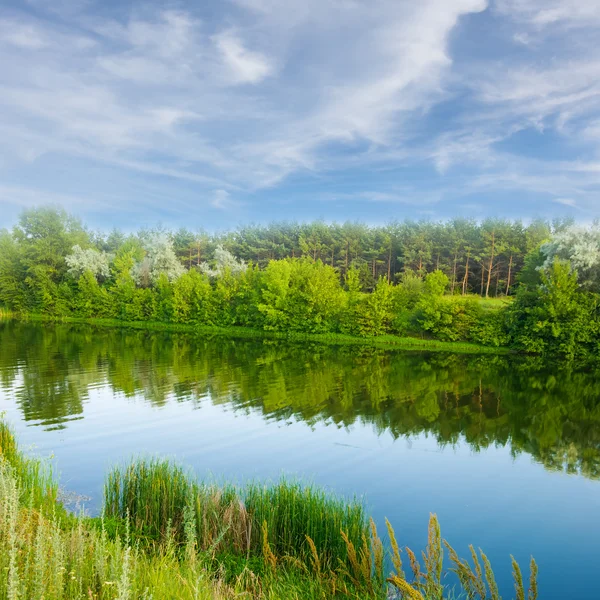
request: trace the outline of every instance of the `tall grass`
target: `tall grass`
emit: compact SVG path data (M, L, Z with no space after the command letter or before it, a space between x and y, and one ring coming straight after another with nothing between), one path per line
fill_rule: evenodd
M89 527L84 519L73 519L67 526L50 514L21 505L18 498L20 493L12 468L3 460L0 465L0 598L8 600L25 599L65 600L85 599L96 600L122 600L145 599L226 600L246 597L243 584L227 585L213 578L201 561L182 557L175 550L174 543L161 545L149 553L129 544L128 539L110 539L104 531Z
M348 504L317 489L285 481L272 486L218 487L201 485L179 467L163 460L139 461L112 471L106 481L105 516L97 520L67 514L56 500L56 487L45 465L20 453L11 431L0 420L0 600L36 599L53 600L149 600L153 599L212 600L388 600L442 600L446 599L501 600L487 555L470 547L472 564L461 558L442 537L435 514L430 519L428 543L421 562L409 548L404 549L410 566L406 575L394 530L388 522L389 559L394 571L386 573L385 547L372 520L367 525L363 508L357 501ZM519 565L512 559L516 600L537 600L537 565L532 558L529 582L525 584ZM457 590L449 590L445 582L444 555L447 550L458 585ZM121 527L109 532L115 522Z
M112 519L130 520L135 536L158 541L171 532L179 542L184 540L186 515L193 520L200 549L249 555L261 555L263 551L263 532L266 528L269 545L276 556L288 556L306 560L313 554L308 537L325 563L336 566L347 561L347 548L339 532L343 530L354 543L359 543L368 530L364 507L357 501L347 502L328 494L321 489L284 480L272 485L251 484L240 488L229 486L218 487L200 484L178 467L167 460L135 460L128 465L115 468L108 475L105 486L104 499L105 516Z
M266 523L269 543L275 554L281 556L293 556L305 560L314 554L311 544L315 547L323 564L335 567L347 561L347 547L339 533L343 531L354 544L360 543L364 535L368 535L368 523L363 504L354 500L349 502L333 496L318 488L284 480L271 486L251 484L242 490L245 507L251 517L254 534L253 538L255 547L261 524Z
M58 495L58 484L48 463L40 460L31 460L26 458L20 450L12 430L4 421L0 419L0 457L12 467L13 475L17 481L22 498L38 507L55 508Z

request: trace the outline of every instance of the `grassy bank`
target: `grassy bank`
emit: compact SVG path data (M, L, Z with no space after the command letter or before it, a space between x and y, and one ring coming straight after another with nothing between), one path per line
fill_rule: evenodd
M286 333L260 330L241 327L213 327L149 321L125 321L113 319L106 319L71 317L51 317L46 315L30 314L13 315L9 313L5 316L27 321L85 324L102 327L189 333L206 336L223 336L236 339L276 339L294 342L314 342L330 345L356 345L404 350L416 350L476 354L504 355L513 352L510 348L485 346L464 342L447 342L430 339L389 335L374 337L358 337L340 334L309 334L293 332Z
M346 598L380 600L392 597L404 600L438 600L449 598L499 599L493 572L485 554L471 549L472 566L442 540L435 515L430 520L428 541L421 563L408 548L409 566L405 574L401 552L392 527L388 524L389 543L385 547L372 521L367 522L362 506L356 502L347 503L318 490L284 482L273 486L225 487L204 487L178 467L163 461L139 461L112 471L106 481L104 516L97 518L71 515L57 501L57 484L46 464L22 455L8 427L0 421L0 598L10 600L22 598L124 600L142 599L249 600L329 600ZM517 600L537 600L536 566L532 559L529 585L523 583L522 573L513 559L513 571ZM443 562L444 546L456 575L457 589L446 589L447 574Z

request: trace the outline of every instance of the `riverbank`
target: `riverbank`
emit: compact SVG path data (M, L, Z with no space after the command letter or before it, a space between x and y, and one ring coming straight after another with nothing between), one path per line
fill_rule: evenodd
M220 336L236 339L264 339L283 340L291 342L313 342L321 344L343 346L353 345L402 350L449 352L453 353L470 354L504 355L516 352L508 347L493 347L464 342L447 342L431 339L387 335L375 337L359 337L341 334L313 334L293 332L280 332L260 330L241 327L225 327L191 325L150 321L125 321L113 319L71 317L65 316L57 317L35 314L18 314L0 312L0 317L18 319L24 321L83 324L99 327L188 333L205 336Z
M430 519L428 543L423 564L408 550L411 574L405 575L394 531L388 522L389 544L385 547L372 521L367 521L362 505L355 501L346 502L317 489L284 482L268 486L254 484L244 488L207 486L199 483L180 468L164 461L137 461L112 471L107 478L103 518L72 515L58 501L58 486L47 462L25 456L19 449L11 430L0 420L0 594L8 599L29 598L127 600L139 599L250 600L335 600L339 599L386 600L394 589L394 598L427 600L452 594L451 577L443 563L443 542L435 514ZM455 592L472 596L477 589L498 598L493 573L484 553L474 554L474 570L446 544L452 566L458 570ZM537 600L536 565L532 560L528 599ZM512 561L518 599L526 593L518 565ZM485 565L483 576L479 561Z

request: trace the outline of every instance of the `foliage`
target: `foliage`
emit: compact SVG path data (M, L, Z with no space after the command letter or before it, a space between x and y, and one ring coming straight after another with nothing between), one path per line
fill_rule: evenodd
M449 279L441 270L437 270L430 273L425 277L424 284L424 291L428 296L437 297L443 296L449 284Z
M556 258L549 269L541 271L541 283L533 289L523 287L511 309L509 317L511 339L515 345L527 351L554 355L565 359L596 360L600 347L600 308L597 295L582 291L578 285L577 272L573 272L569 263Z
M177 323L214 324L213 310L211 304L212 289L208 278L195 270L189 270L173 283L173 319Z
M149 236L145 242L144 249L146 254L143 260L135 264L132 270L132 275L138 285L145 287L156 284L163 274L169 282L173 282L184 273L184 268L173 250L173 242L166 233L156 233Z
M72 254L66 256L65 261L68 267L68 274L77 279L85 273L89 271L93 276L100 280L107 279L110 275L110 257L104 252L99 251L93 248L82 249L77 243L72 249Z
M242 261L237 259L232 253L225 249L219 244L214 251L214 266L212 269L207 262L201 263L198 268L203 273L211 277L219 277L228 273L234 276L244 272L248 266Z
M203 232L151 230L128 236L114 232L90 236L76 219L54 209L26 210L12 232L0 231L0 306L17 313L37 313L55 318L74 317L169 323L198 327L244 327L280 335L345 335L376 338L392 334L457 343L464 342L496 347L511 344L514 348L569 360L595 361L600 343L597 318L597 226L582 233L568 224L535 222L528 226L495 219L477 223L458 219L444 223L393 223L380 229L356 224L275 224L212 237ZM582 285L567 285L563 292L549 261L552 256L568 258L570 272L581 268ZM516 289L519 297L513 308L500 299L513 295ZM480 299L468 291L473 290L486 297Z
M577 271L580 285L587 290L600 292L600 224L596 223L592 227L570 226L556 233L549 242L542 245L540 250L545 259L541 269L550 270L556 259L570 263L572 270Z
M344 303L344 294L337 274L334 269L318 261L286 259L270 262L262 274L261 280L262 286L261 301L257 307L265 318L264 328L268 330L281 331L303 331L314 333L335 331Z

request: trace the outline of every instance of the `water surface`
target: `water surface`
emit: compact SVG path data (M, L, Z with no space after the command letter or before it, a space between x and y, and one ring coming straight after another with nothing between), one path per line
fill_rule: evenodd
M90 497L89 510L100 508L103 477L109 467L132 456L149 453L172 457L192 468L198 476L232 480L275 479L285 474L323 485L341 494L364 496L370 512L380 524L386 515L395 526L400 543L420 550L425 544L428 513L437 512L444 536L465 556L468 544L483 547L494 565L504 598L512 597L509 553L525 566L533 554L540 565L540 600L598 598L596 571L600 558L600 384L599 374L544 367L535 359L406 352L356 347L329 348L315 344L197 337L188 335L0 321L0 408L17 431L21 444L42 456L53 454L64 488Z

